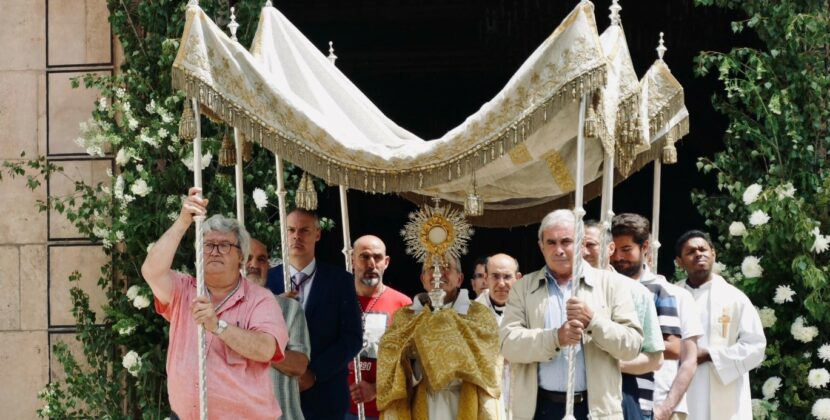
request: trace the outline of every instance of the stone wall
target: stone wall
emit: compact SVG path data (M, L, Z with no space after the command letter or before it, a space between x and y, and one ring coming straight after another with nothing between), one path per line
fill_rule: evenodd
M58 341L67 341L77 348L70 308L68 275L78 269L84 276L81 283L91 294L91 304L98 308L104 299L96 284L100 266L106 258L100 246L81 237L69 223L58 214L38 213L35 203L49 196L62 196L71 192L73 180L100 180L113 165L111 158L91 158L74 143L79 123L89 118L98 92L69 87L69 79L89 72L112 73L118 59L108 20L107 0L4 0L0 17L0 49L4 56L0 63L0 160L19 160L22 151L27 158L42 155L65 168L65 175L59 175L35 191L30 191L21 179L4 179L0 184L0 364L0 382L6 385L0 396L0 417L12 419L36 418L36 410L43 405L37 398L37 393L52 378L59 378L63 373L51 355L50 345Z

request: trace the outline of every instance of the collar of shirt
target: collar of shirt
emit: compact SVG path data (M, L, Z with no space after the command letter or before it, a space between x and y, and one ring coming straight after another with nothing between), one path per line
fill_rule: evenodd
M447 308L452 307L458 314L462 315L466 315L469 309L471 303L469 298L467 289L459 289L458 295L456 299L451 306L449 304L445 304L442 308ZM421 303L419 299L415 298L410 308L412 310L416 313L420 313L424 307Z
M302 272L309 276L313 274L316 268L316 257L310 263L301 270L296 269L293 265L289 264L290 276L292 276L301 271ZM311 279L308 280L311 281Z

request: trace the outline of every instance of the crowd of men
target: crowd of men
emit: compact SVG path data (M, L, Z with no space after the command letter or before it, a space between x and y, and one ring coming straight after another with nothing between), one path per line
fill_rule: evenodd
M267 245L251 237L236 221L217 214L202 222L204 278L208 296L198 296L195 277L172 270L174 256L195 216L207 216L207 201L192 187L175 222L149 251L141 272L154 294L156 311L170 323L167 369L171 419L198 419L200 411L197 326L206 329L207 400L210 418L275 419L409 419L561 419L566 416L568 386L573 386L573 416L577 419L752 419L748 371L762 363L766 342L758 313L746 296L714 272L716 252L707 234L693 229L676 240L675 261L688 277L676 285L657 273L649 260L652 243L648 219L630 212L613 217L610 241L602 241L603 229L596 221L586 221L584 242L575 241L576 218L571 210L555 210L543 218L538 233L538 244L545 263L539 270L522 275L516 257L498 252L475 261L471 283L475 299L462 286L464 275L458 259L448 258L438 270L426 263L420 275L425 292L411 298L383 283L390 260L383 239L372 235L361 236L353 244L353 273L317 260L314 249L321 236L320 220L314 213L295 208L285 220L288 233L287 270L281 265L271 267ZM439 276L444 302L435 306L426 292L433 290L434 277ZM607 242L607 263L602 267L602 243ZM574 265L574 254L582 251L581 268Z

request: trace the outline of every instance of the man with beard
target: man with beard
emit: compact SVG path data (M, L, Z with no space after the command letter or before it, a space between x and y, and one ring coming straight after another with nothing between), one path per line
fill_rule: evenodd
M612 234L615 245L615 250L611 257L611 263L618 272L633 279L643 285L652 293L665 345L663 356L665 360L656 372L643 372L630 366L623 371L630 374L639 374L636 379L629 375L624 376L624 388L630 393L638 389L640 408L645 418L652 414L656 420L664 420L671 417L681 418L687 414L684 396L696 369L697 339L703 332L699 322L695 304L689 293L670 283L663 277L652 272L646 263L646 257L650 250L650 223L645 217L631 213L624 213L614 217L612 221Z
M687 272L688 278L680 284L692 294L700 311L700 321L704 327L704 333L699 340L697 351L697 361L699 365L689 388L688 401L688 420L725 419L748 420L753 418L748 371L760 365L764 358L766 341L758 312L746 295L712 271L715 261L715 251L707 234L695 229L682 235L678 240L675 247L677 265Z
M501 373L498 346L498 327L494 317L486 307L470 300L466 289L460 289L463 279L458 259L449 258L446 265L440 267L440 287L446 294L441 308L433 308L427 293L417 295L412 305L396 312L393 323L382 339L379 349L377 405L386 420L408 419L419 420L494 420L501 417L499 402ZM433 290L433 265L423 264L421 280L425 290Z
M357 419L357 404L363 403L366 419L378 419L379 415L376 404L377 349L382 336L392 321L393 315L399 308L410 305L413 300L383 283L383 275L391 259L386 253L386 246L380 238L370 235L359 237L353 244L353 260L354 282L363 315L364 347L360 354L361 372L361 382L355 383L354 363L349 364L349 382L352 401L350 412L346 415L346 419Z
M289 245L288 256L291 291L285 295L297 298L304 309L310 337L311 355L308 367L299 379L303 415L309 419L342 420L349 407L348 364L362 347L361 315L351 274L342 269L316 261L314 248L322 235L318 215L302 209L295 209L287 215L286 221ZM269 270L267 286L275 294L284 294L283 269L281 265Z
M272 363L271 376L274 387L274 391L282 409L282 415L281 420L304 420L301 408L299 385L298 379L307 369L310 354L309 335L304 314L299 303L294 299L279 294L276 298L282 312L288 331L288 343L285 350L285 359L277 363ZM251 239L251 251L246 266L247 280L264 287L270 266L267 247L261 242L255 239Z

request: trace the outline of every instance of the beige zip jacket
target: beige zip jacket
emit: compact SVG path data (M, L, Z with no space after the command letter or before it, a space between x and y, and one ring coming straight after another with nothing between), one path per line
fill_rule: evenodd
M589 412L592 420L623 419L621 404L622 395L619 360L631 360L639 353L643 339L642 329L637 317L629 289L631 280L612 272L595 269L584 263L584 281L580 282L576 296L588 303L594 314L583 337L586 370ZM513 285L500 328L500 342L502 354L510 363L513 382L511 386L513 418L517 420L532 419L535 411L538 386L538 362L551 360L564 350L558 344L558 328L545 329L545 315L548 302L547 280L544 268L522 278Z

